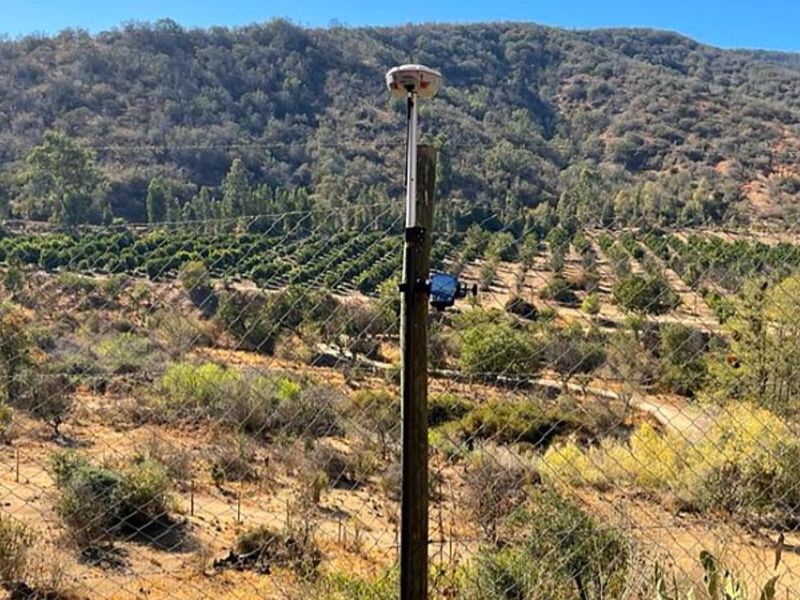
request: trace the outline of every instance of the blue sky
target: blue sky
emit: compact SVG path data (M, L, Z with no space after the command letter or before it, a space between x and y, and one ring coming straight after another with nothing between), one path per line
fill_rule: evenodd
M642 26L677 31L706 43L723 47L761 48L800 51L800 0L582 0L410 0L389 2L380 0L192 0L0 0L0 31L13 37L32 32L53 33L67 27L80 27L94 32L111 28L125 21L150 21L167 16L187 26L241 25L283 16L303 25L324 26L335 20L347 25L388 25L412 22L468 22L494 20L520 20L571 28L619 26Z

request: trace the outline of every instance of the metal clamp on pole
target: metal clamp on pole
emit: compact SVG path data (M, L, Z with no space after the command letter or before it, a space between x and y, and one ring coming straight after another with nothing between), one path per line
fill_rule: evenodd
M399 283L398 290L403 294L408 294L411 292L421 293L429 296L431 292L431 281L424 279L416 279L413 286L406 282Z

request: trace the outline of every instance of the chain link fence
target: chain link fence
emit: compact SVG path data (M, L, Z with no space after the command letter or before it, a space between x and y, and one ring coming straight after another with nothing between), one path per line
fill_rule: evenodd
M354 210L298 212L225 220L60 230L9 222L0 243L4 300L0 310L0 458L0 580L11 598L396 598L398 581L400 449L398 280L402 246L402 215L395 207L363 206ZM800 441L798 433L800 342L800 249L794 235L714 230L538 229L523 219L509 222L486 216L442 224L434 235L433 268L479 285L480 293L430 317L430 596L439 599L587 599L792 598L800 587Z

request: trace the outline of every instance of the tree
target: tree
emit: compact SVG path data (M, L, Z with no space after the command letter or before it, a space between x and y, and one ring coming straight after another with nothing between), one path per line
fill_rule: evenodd
M665 280L659 276L644 276L636 274L629 274L619 281L613 291L614 301L628 311L652 314L664 314L674 309L679 304L680 299Z
M50 130L44 136L43 142L32 150L26 159L27 167L24 176L27 186L26 212L32 219L40 206L46 217L58 224L70 226L85 222L91 218L91 205L94 194L102 179L95 165L93 152L81 146L65 134Z
M360 390L353 395L352 399L353 419L357 422L361 423L364 428L377 435L382 458L386 459L391 446L397 443L399 439L401 421L400 417L401 413L400 400L398 396L386 390Z
M167 210L167 204L169 197L167 189L162 179L158 177L154 177L150 182L147 189L146 206L148 221L151 223L162 222L166 218Z
M223 201L223 208L226 217L242 216L250 204L250 200L252 193L248 180L249 175L245 166L240 158L234 159L228 172L222 184Z
M2 372L3 392L5 401L11 403L17 402L22 394L21 373L32 365L30 351L32 343L28 329L27 319L23 311L15 305L9 303L5 303L0 306L0 368Z
M469 327L462 332L459 356L462 368L469 373L479 374L512 375L533 373L538 369L540 357L532 335L525 331L516 329L507 321L479 323Z
M667 323L662 326L659 335L659 346L660 380L669 390L679 394L691 396L702 386L706 374L705 355L707 337L701 331L679 323Z
M800 382L797 377L797 366L800 360L800 278L793 276L771 286L762 281L750 280L734 303L735 314L724 324L730 341L728 346L718 344L709 361L708 368L708 382L702 392L707 396L722 403L732 399L747 400L783 413L797 413L800 409Z

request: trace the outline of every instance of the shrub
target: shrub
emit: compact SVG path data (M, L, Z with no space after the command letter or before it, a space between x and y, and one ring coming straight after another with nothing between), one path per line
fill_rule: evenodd
M581 304L581 310L586 313L590 315L595 315L599 314L600 310L600 301L598 293L589 293L584 299Z
M800 517L800 488L796 483L800 470L800 444L789 426L774 414L745 403L734 403L720 410L715 421L699 440L691 441L682 433L660 433L646 423L635 430L628 444L606 440L597 448L586 449L571 442L551 447L542 460L541 475L554 481L561 480L578 485L585 484L605 486L611 483L636 485L652 493L667 492L685 506L699 510L724 509L741 520L748 521L759 515L770 515L774 523L791 522Z
M121 333L105 339L95 346L95 351L98 357L98 361L106 372L113 374L127 374L139 372L149 366L156 365L160 362L155 354L154 349L149 339L132 333Z
M322 559L322 555L313 537L313 531L290 528L282 531L274 531L262 525L247 530L240 534L236 542L235 550L243 563L251 563L254 568L267 572L273 566L283 567L292 569L299 577L307 579L316 577L318 569Z
M628 311L653 314L664 314L676 308L680 302L680 298L663 278L630 274L620 280L614 288L613 293L615 302Z
M454 394L449 393L435 394L429 398L428 405L428 423L430 427L435 427L445 423L460 420L474 408L473 404Z
M180 415L193 416L197 413L217 413L224 399L225 391L240 380L240 376L238 372L213 363L206 363L199 365L188 363L178 363L168 368L161 377L156 387L156 391L161 397L160 406L168 410L176 412Z
M465 504L473 520L483 531L488 540L495 541L498 524L525 501L527 495L526 488L530 480L530 473L513 458L509 460L503 460L500 454L485 450L471 459L465 477Z
M160 310L154 314L148 322L151 337L155 343L172 357L179 357L184 355L195 347L201 347L210 346L216 336L212 326L210 322L201 320L191 315L182 315L169 310Z
M286 392L279 392L279 403L272 429L307 438L314 438L343 435L344 431L341 422L340 413L345 403L345 398L339 391L330 386L321 385L307 388L287 395Z
M246 436L241 434L224 438L213 446L207 453L211 468L212 479L218 486L227 481L253 481L258 479L256 449L255 444Z
M13 405L26 411L36 418L43 420L52 428L56 437L60 436L60 427L70 413L73 403L72 393L74 389L72 381L65 375L47 370L38 365L26 368L18 373L16 385L20 388Z
M555 275L550 280L546 286L539 292L542 299L554 301L565 305L572 306L578 304L578 298L575 292L573 284L563 277L559 275Z
M504 307L505 311L507 312L529 320L535 320L537 316L537 310L535 305L517 296L514 296L507 301Z
M25 525L14 520L8 516L0 516L0 582L7 585L22 581L24 579L29 561L29 549L34 541L34 537Z
M462 331L459 351L461 366L467 372L477 374L500 374L513 375L534 373L538 368L540 357L532 335L524 330L515 329L509 322L487 323L472 326Z
M372 578L368 578L339 572L325 573L313 590L313 597L318 600L350 600L354 599L365 600L394 600L397 596L399 583L396 572L380 574Z
M7 443L14 437L14 414L12 409L7 405L3 403L0 403L0 442Z
M578 373L588 373L600 367L605 361L605 342L602 335L596 331L584 332L580 326L573 326L562 329L551 328L545 338L544 352L547 365L559 373L565 380Z
M184 264L179 273L179 278L183 286L193 303L199 307L206 308L206 304L212 303L213 292L208 271L205 265L202 261L192 261ZM210 312L215 312L211 308Z
M492 260L513 261L517 256L517 250L514 236L508 232L501 232L492 234L486 248L486 256Z
M497 400L493 399L480 405L468 413L461 421L461 427L468 438L490 439L498 443L512 443L523 442L546 446L552 437L569 429L571 425L559 417L546 411L537 401L526 399L522 400L512 399Z
M691 396L703 386L706 374L705 354L706 348L706 337L700 330L676 323L666 323L659 330L660 382L668 389L676 393Z
M377 437L382 456L386 456L389 448L399 442L400 434L401 412L400 400L397 394L384 390L359 390L351 396L351 414L354 421L359 424L370 433L374 433Z
M476 557L475 573L468 583L474 596L487 600L505 600L509 598L599 598L621 597L625 588L628 571L629 553L628 546L622 534L614 528L603 526L571 501L550 490L544 490L536 496L525 509L516 512L511 522L515 541L500 549L490 547L482 549Z
M163 466L149 458L139 458L118 471L108 467L98 467L74 452L60 452L51 457L51 467L55 475L61 494L57 505L58 511L75 533L78 543L85 547L92 546L123 531L138 531L166 516L170 502L171 481Z

